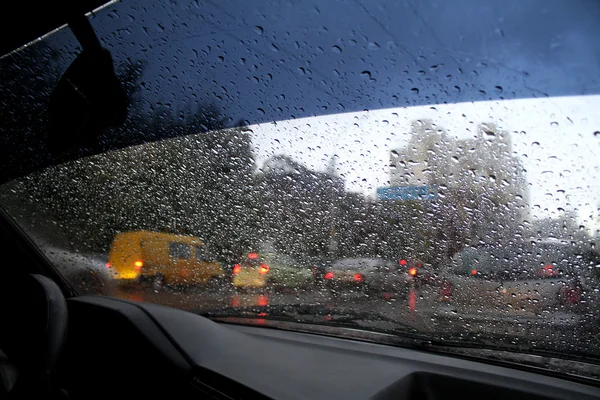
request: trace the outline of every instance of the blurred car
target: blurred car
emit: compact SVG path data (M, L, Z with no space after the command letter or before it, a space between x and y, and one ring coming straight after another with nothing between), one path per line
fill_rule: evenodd
M347 289L354 290L360 290L371 293L384 292L389 292L397 294L403 294L408 290L409 282L409 277L399 268L392 262L378 258L347 258L334 261L326 270L323 276L325 286L335 292Z
M262 256L264 261L270 268L267 280L268 286L274 289L281 290L289 289L292 290L304 289L312 285L313 277L310 267L303 262L285 254L269 253Z
M569 244L558 241L538 241L517 246L466 248L456 255L440 274L439 285L439 299L445 306L438 308L438 315L485 327L487 321L496 321L509 326L513 324L542 326L553 329L570 329L580 326L589 306L579 278L580 265L584 262L574 249Z
M107 267L112 268L121 282L137 282L141 279L149 279L155 287L159 287L166 283L179 284L183 283L206 284L211 283L216 284L222 282L225 276L224 271L220 263L214 260L207 252L205 244L197 238L189 236L147 231L133 231L116 234L111 247Z
M235 288L246 289L264 288L267 284L270 267L262 256L257 253L250 253L239 263L234 265L232 271L232 281Z

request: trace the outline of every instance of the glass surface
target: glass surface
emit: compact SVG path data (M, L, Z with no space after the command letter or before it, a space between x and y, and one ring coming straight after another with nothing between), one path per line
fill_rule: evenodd
M600 3L591 2L466 2L241 2L130 2L114 4L89 17L104 46L112 53L117 72L131 100L125 126L109 130L66 161L48 156L45 139L47 97L81 48L66 28L0 60L0 132L0 163L6 183L0 186L0 203L79 293L96 293L168 305L201 313L230 310L272 319L302 315L299 306L312 306L309 323L338 326L361 320L360 328L401 334L416 331L435 339L530 352L546 350L567 358L582 357L598 361L600 262L597 245L600 234L600 63ZM404 329L388 328L391 322L399 323Z

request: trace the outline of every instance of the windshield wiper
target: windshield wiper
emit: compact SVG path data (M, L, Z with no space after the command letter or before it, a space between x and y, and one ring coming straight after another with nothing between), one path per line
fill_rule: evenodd
M265 319L271 321L278 321L304 324L305 330L310 330L311 325L319 326L319 332L335 336L339 336L335 329L348 329L357 330L378 335L377 337L369 340L368 335L357 335L362 339L384 344L395 345L423 350L460 355L466 353L471 356L475 356L474 352L499 352L521 355L547 357L563 360L598 365L598 361L584 354L571 352L567 354L556 350L506 343L508 337L500 335L488 335L484 338L475 338L467 337L458 333L442 333L424 332L411 325L379 314L348 309L331 308L321 305L271 305L265 306L235 307L211 311L197 312L202 316L217 320L230 318ZM345 331L343 337L355 337ZM505 358L497 354L496 360ZM542 368L548 369L541 364Z
M278 320L302 323L309 323L330 326L340 326L367 329L387 333L418 335L419 339L428 338L412 325L375 313L344 309L331 308L320 305L268 305L266 306L236 307L210 311L197 312L202 316L213 319L228 317L245 318L263 318L271 320Z

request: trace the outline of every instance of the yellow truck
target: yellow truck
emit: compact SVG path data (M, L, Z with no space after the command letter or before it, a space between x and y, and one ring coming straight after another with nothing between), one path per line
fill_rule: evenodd
M107 266L114 270L115 278L122 282L137 282L141 279L147 279L153 282L154 286L159 287L165 284L208 284L225 280L224 268L208 254L205 244L198 238L190 236L148 231L133 231L120 233L115 236L111 247Z

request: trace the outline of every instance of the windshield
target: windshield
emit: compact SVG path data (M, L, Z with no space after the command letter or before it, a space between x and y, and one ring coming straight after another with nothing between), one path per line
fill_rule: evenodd
M524 243L519 246L502 247L504 246L490 247L465 248L453 257L451 264L452 268L449 273L460 275L470 275L490 279L519 279L524 280L538 278L554 278L565 277L575 280L579 279L581 265L588 265L593 269L596 264L593 254L586 254L582 249L578 249L570 243L562 243L558 241L554 243L546 243L542 242Z
M47 101L61 76L82 49L66 27L0 60L0 131L0 163L4 182L0 187L0 205L25 231L79 294L94 293L163 304L201 313L233 311L272 319L300 312L298 306L311 306L307 322L329 325L361 318L361 329L419 332L428 337L531 352L541 348L566 357L584 356L599 361L600 257L598 253L600 190L600 79L599 4L592 2L455 2L219 2L131 2L112 4L89 17L104 47L111 52L116 71L130 100L125 125L107 130L65 159L49 156L46 149Z

